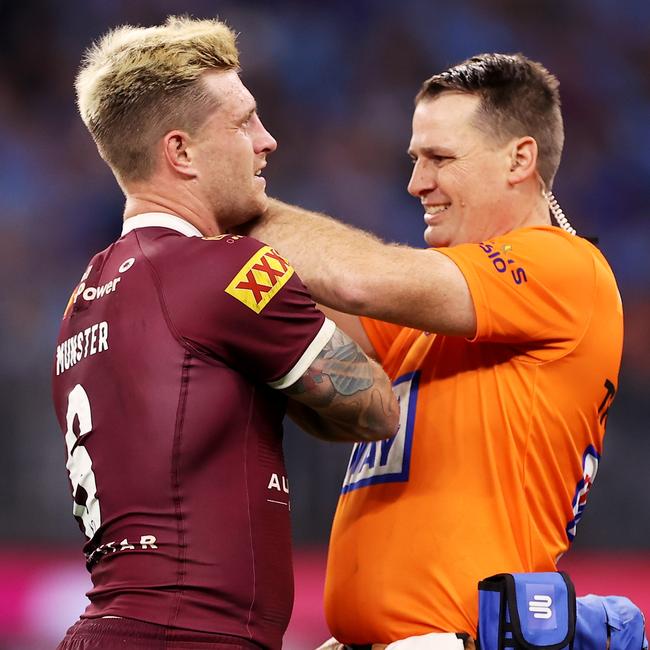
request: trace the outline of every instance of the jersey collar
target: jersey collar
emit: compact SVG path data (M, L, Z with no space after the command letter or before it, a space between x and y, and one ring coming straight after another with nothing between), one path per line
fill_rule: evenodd
M138 228L151 227L161 227L174 230L186 236L191 237L195 236L202 237L202 233L193 225L187 221L177 216L166 213L152 212L135 215L128 218L124 221L121 235L123 236Z

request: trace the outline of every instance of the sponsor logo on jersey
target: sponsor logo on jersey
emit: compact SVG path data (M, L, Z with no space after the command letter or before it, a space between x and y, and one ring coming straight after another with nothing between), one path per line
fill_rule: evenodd
M289 487L287 477L276 473L272 473L270 477L267 489L272 490L276 490L279 492L289 493Z
M255 312L259 314L286 283L293 274L294 270L285 259L269 246L265 246L256 252L246 263L226 288L225 292L234 297Z
M275 504L287 506L290 510L289 491L289 484L286 476L276 473L272 473L269 480L267 488L270 492L267 502Z
M418 393L419 373L413 372L398 378L392 385L400 406L400 421L397 435L390 439L371 442L361 442L354 445L341 491L343 494L362 487L380 483L408 481L410 466L413 431Z
M480 248L487 256L495 270L499 273L505 273L509 270L509 274L514 284L519 285L527 282L527 276L524 268L518 265L512 254L513 248L511 244L505 244L498 249L494 242L478 244Z
M88 302L99 299L117 290L117 284L121 281L121 277L117 276L108 282L100 286L95 287L91 286L85 286L93 265L89 265L83 275L79 283L71 295L63 315L64 319L68 317L74 305L80 296L83 300ZM135 263L135 258L131 257L123 261L118 268L119 274L124 273L130 269Z
M103 556L122 551L153 550L158 550L157 539L154 535L148 534L142 534L137 542L135 540L131 541L125 538L119 542L115 541L108 542L100 545L91 552L87 557L88 563L91 565L100 560Z
M574 517L567 525L566 529L569 540L572 541L575 537L577 526L583 515L586 505L589 492L593 485L598 469L600 456L593 446L589 445L584 453L582 465L583 469L583 477L578 481L572 504Z

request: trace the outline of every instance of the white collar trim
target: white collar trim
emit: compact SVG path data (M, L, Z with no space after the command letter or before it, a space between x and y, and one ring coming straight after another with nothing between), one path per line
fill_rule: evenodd
M186 220L172 214L155 212L139 214L124 220L122 231L122 236L127 234L138 228L151 227L161 227L174 230L186 236L191 237L195 236L202 237L202 233L193 225Z

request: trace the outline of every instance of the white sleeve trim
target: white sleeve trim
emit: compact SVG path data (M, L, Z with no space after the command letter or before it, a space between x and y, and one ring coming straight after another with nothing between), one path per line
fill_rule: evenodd
M267 383L272 388L281 390L289 387L299 380L332 337L336 329L336 324L326 317L323 325L303 354L294 366L285 376L277 380Z

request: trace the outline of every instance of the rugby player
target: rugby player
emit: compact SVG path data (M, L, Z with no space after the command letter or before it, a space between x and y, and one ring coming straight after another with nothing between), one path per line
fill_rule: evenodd
M226 233L266 208L265 179L260 175L277 144L258 118L255 101L238 76L238 55L233 32L220 21L171 18L164 25L146 28L119 27L88 50L76 83L79 112L126 197L122 237L90 260L66 308L57 345L53 376L54 405L65 439L75 518L86 537L84 552L93 583L89 606L58 647L62 650L196 648L279 649L291 612L293 595L289 487L282 454L282 420L287 406L305 428L329 440L389 440L398 426L398 405L385 372L318 310L288 261L270 247L248 237Z

